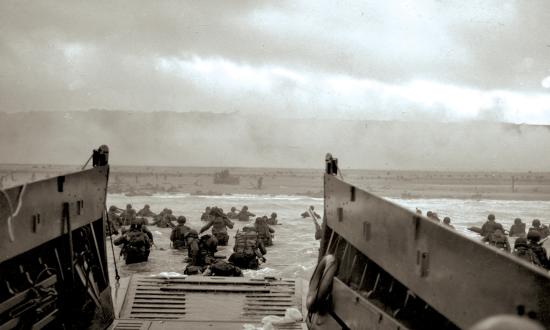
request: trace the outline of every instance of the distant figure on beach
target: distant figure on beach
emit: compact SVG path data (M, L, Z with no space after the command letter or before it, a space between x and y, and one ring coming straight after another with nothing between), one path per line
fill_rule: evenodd
M150 210L150 206L147 204L145 204L143 208L137 212L137 215L140 216L151 217L155 217L156 215L155 213Z
M248 206L244 205L239 213L238 219L240 220L238 221L249 221L250 219L250 217L254 217L256 215L248 211Z
M529 228L529 231L536 231L540 234L541 238L542 239L547 237L550 235L550 231L548 227L544 225L541 225L541 223L539 219L534 219L532 222L532 227Z
M162 213L162 215L157 216L154 221L153 224L161 228L171 228L175 227L175 226L172 221L177 221L177 219L173 214L172 210L170 209L166 209L166 211Z
M205 225L201 229L199 233L202 233L212 227L212 235L218 240L218 245L222 246L226 246L228 241L229 237L227 233L227 228L233 228L234 223L229 220L222 210L216 207L213 207L210 212L210 221Z
M258 179L257 184L257 189L260 190L262 189L263 185L263 177L260 176Z
M526 233L526 224L522 222L520 218L515 218L514 223L511 227L509 231L509 236L512 237L525 237Z
M495 230L500 229L504 233L504 229L502 225L494 220L496 219L494 214L489 214L488 216L488 220L484 223L481 229L481 233L480 234L485 237L495 232Z
M238 219L239 214L236 210L236 207L231 207L231 211L227 213L227 217L230 219Z
M210 219L210 215L211 207L207 207L206 206L205 211L201 216L201 221L209 221Z
M321 217L320 215L315 212L314 207L315 206L311 205L308 210L307 210L301 214L302 218L305 218L310 217L310 213L314 215L313 216L317 219L320 219Z
M278 213L274 212L270 215L272 216L268 219L267 220L267 224L270 225L277 225L278 223L277 214Z
M451 225L451 221L450 217L444 217L443 221L443 225L444 225L450 228L454 229L454 227L455 226Z

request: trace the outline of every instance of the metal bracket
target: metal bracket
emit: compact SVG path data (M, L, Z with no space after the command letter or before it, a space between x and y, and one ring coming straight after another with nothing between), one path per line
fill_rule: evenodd
M416 263L417 273L420 277L424 277L428 276L429 272L429 252L425 251L417 250L417 258Z

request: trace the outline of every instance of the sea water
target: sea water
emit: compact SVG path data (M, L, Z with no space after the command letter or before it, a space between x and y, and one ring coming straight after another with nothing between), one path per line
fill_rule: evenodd
M129 197L119 194L108 194L108 206L115 205L123 209L129 203L138 211L145 204L149 204L152 210L157 213L164 208L170 208L176 216L184 215L187 219L187 225L198 230L205 224L199 219L206 206L219 206L227 213L233 206L240 210L243 205L248 205L249 211L258 216L269 215L273 212L277 212L280 225L273 226L275 231L274 246L268 247L267 260L259 270L245 271L245 276L252 277L275 276L308 279L316 264L319 246L319 241L314 239L315 228L311 218L303 218L299 215L311 205L315 207L316 212L322 215L323 199L304 196L268 195L249 195L241 194L217 196L201 196L186 194L162 194L150 196L135 196ZM401 199L395 198L390 200L413 211L418 207L425 215L428 210L436 212L440 218L449 216L458 232L474 239L479 239L478 235L467 230L471 226L481 226L491 212L507 230L517 216L529 225L536 217L546 224L550 223L550 201L523 201L436 199ZM135 273L150 275L166 272L183 273L185 252L170 249L170 229L149 226L154 236L155 245L152 249L148 262L130 265L126 265L119 255L120 251L119 247L114 247L114 261L109 241L108 247L110 272L114 270L113 263L117 262L120 277L126 277ZM229 235L234 235L236 230L229 230Z

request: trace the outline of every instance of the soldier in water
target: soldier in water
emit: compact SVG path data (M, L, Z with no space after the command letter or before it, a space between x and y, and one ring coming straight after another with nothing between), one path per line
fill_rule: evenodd
M443 221L443 225L444 225L450 228L454 229L454 227L455 226L451 225L451 221L450 217L444 217Z
M532 222L532 227L529 228L529 231L536 231L540 234L541 238L542 239L547 237L550 235L550 231L548 227L544 225L541 225L541 223L539 219L534 219Z
M494 214L489 214L488 216L488 220L484 223L481 229L481 233L480 234L485 237L489 235L494 233L497 229L499 229L503 232L504 232L504 228L503 227L500 223L496 222Z
M118 214L118 210L119 210L116 206L112 205L109 209L108 214L108 222L107 235L112 234L118 235L119 234L119 230L122 225L122 220Z
M155 217L156 215L155 213L150 210L150 206L147 204L145 204L143 208L137 212L138 217L139 216L148 217Z
M183 216L178 216L177 221L178 225L174 228L173 229L170 236L170 240L172 241L172 247L175 249L181 249L186 247L186 243L185 238L186 234L191 230L191 228L185 225L187 219Z
M124 258L127 264L137 263L147 261L150 251L151 245L151 241L146 233L142 229L141 225L132 224L127 232L123 235L115 240L114 243L116 245L122 245L121 254Z
M509 231L509 236L512 237L525 237L526 233L526 224L522 222L520 218L515 218L514 223L511 227Z
M210 221L210 217L211 207L206 207L205 210L201 216L201 221Z
M259 260L265 262L266 260L264 256L267 252L253 227L249 226L244 226L242 230L237 232L235 239L234 253L229 257L228 261L241 269L257 269L259 266Z
M239 221L249 221L250 219L250 217L254 217L256 215L248 211L248 206L244 205L239 213L239 218L238 216Z
M497 228L494 232L489 234L483 238L483 241L488 243L500 249L510 252L511 250L509 242L507 238L504 234L503 230Z
M227 213L227 217L230 219L238 219L239 214L236 210L236 207L231 207L231 211Z
M270 227L267 223L266 218L268 217L258 217L255 221L254 228L255 226L255 230L258 234L258 237L263 243L265 247L273 245L272 236L273 233L274 235L275 230Z
M268 219L267 220L267 224L270 225L276 225L278 224L277 213L274 212L270 215L272 216Z
M230 221L220 208L215 207L210 210L210 221L200 229L200 234L212 227L212 234L218 241L218 245L223 246L227 245L229 239L229 235L227 233L227 228L233 228L234 223Z
M548 257L547 251L542 245L541 240L541 236L539 232L535 230L530 230L527 234L528 245L529 247L537 257L539 262L542 267L546 269L550 269L550 263Z
M130 225L136 218L136 216L137 212L133 209L131 204L127 204L126 209L121 215L121 218L124 225Z

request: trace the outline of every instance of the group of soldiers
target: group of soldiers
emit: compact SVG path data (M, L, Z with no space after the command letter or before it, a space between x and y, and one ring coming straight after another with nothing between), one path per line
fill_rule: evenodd
M443 222L442 223L443 225L449 228L454 229L454 227L451 223L451 218L447 216L443 218L443 221L441 220L436 212L431 211L427 211L426 216L427 218L439 223ZM418 215L422 215L422 211L421 210L417 208L416 211L416 212Z
M543 225L539 219L534 219L530 228L526 231L526 225L520 218L516 218L513 224L508 231L508 236L516 238L513 249L511 247L506 235L506 231L501 224L497 222L494 214L489 214L487 220L481 228L480 234L483 236L483 241L505 251L510 252L514 255L538 266L550 270L550 263L546 249L542 246L544 242L550 234L550 230L547 225Z
M258 269L260 261L265 262L266 246L272 246L275 230L269 226L278 222L276 213L272 213L270 219L266 216L256 218L253 225L247 225L235 234L235 244L233 251L227 262L215 256L218 246L227 246L229 239L228 229L233 229L234 223L230 220L248 221L255 216L245 205L238 214L234 207L226 215L220 207L207 207L200 219L208 222L198 231L186 225L186 218L182 216L176 217L170 209L165 209L158 214L153 213L148 205L136 212L129 203L124 210L112 205L108 211L108 235L121 233L121 236L114 240L114 245L122 245L121 254L125 259L127 264L147 261L151 248L154 244L153 236L147 227L149 218L153 219L151 224L166 228L172 228L170 237L172 248L177 249L188 249L186 274L204 274L226 276L242 276L242 269ZM211 234L202 234L211 228Z

